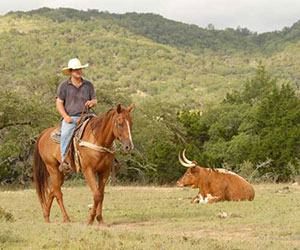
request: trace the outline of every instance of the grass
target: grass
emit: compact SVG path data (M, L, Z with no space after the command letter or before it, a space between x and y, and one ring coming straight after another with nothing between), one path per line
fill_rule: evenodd
M135 187L127 186L107 187L104 204L104 217L108 226L102 227L85 225L88 214L88 206L91 202L91 193L87 187L68 187L63 190L66 207L73 222L68 224L61 223L62 217L55 201L51 216L52 224L44 224L41 211L34 189L0 192L0 204L1 210L6 216L0 216L0 249L300 249L300 186L296 186L280 184L261 184L255 185L256 195L254 202L225 202L209 205L190 204L190 199L198 191L186 188L182 189L173 187ZM221 212L226 212L228 216L224 218L218 217Z

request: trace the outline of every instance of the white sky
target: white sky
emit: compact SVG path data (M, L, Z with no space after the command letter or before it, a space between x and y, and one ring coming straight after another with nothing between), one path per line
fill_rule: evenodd
M279 30L286 26L290 26L300 19L300 0L151 0L59 0L0 0L0 14L4 14L9 11L24 10L30 10L42 7L49 7L53 8L64 7L68 7L78 9L99 9L99 11L107 11L114 13L136 12L141 13L149 12L159 14L170 19L198 25L205 28L210 22L217 28L222 28L229 27L236 28L237 26L246 27L251 30L261 32Z

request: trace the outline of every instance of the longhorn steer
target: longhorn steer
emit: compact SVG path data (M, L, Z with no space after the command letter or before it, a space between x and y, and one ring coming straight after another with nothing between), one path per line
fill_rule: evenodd
M255 193L253 187L245 179L233 172L223 169L219 169L205 168L200 166L194 161L188 160L185 156L185 149L182 154L182 156L179 152L179 160L182 165L188 168L184 175L177 181L177 185L181 187L186 186L190 186L193 188L199 188L199 192L197 196L193 198L191 202L194 203L200 202L201 203L212 203L220 201L237 201L246 200L253 201Z

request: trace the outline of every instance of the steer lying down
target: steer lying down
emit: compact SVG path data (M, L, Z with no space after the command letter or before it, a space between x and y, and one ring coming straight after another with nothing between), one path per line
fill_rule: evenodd
M190 186L193 188L199 188L199 192L197 196L192 199L191 203L212 203L220 201L234 201L247 200L252 201L255 195L253 187L243 178L235 173L232 172L225 169L216 169L200 167L197 162L188 160L185 156L185 150L180 154L179 152L179 160L182 165L188 168L184 175L177 181L177 185L181 187L186 186Z

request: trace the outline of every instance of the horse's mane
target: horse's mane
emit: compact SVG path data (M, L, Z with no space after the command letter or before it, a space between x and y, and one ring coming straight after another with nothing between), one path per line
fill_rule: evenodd
M113 107L106 112L99 115L91 119L90 124L91 122L91 127L92 131L98 130L102 130L103 128L107 123L107 121L111 119L111 117L115 114L115 110Z

